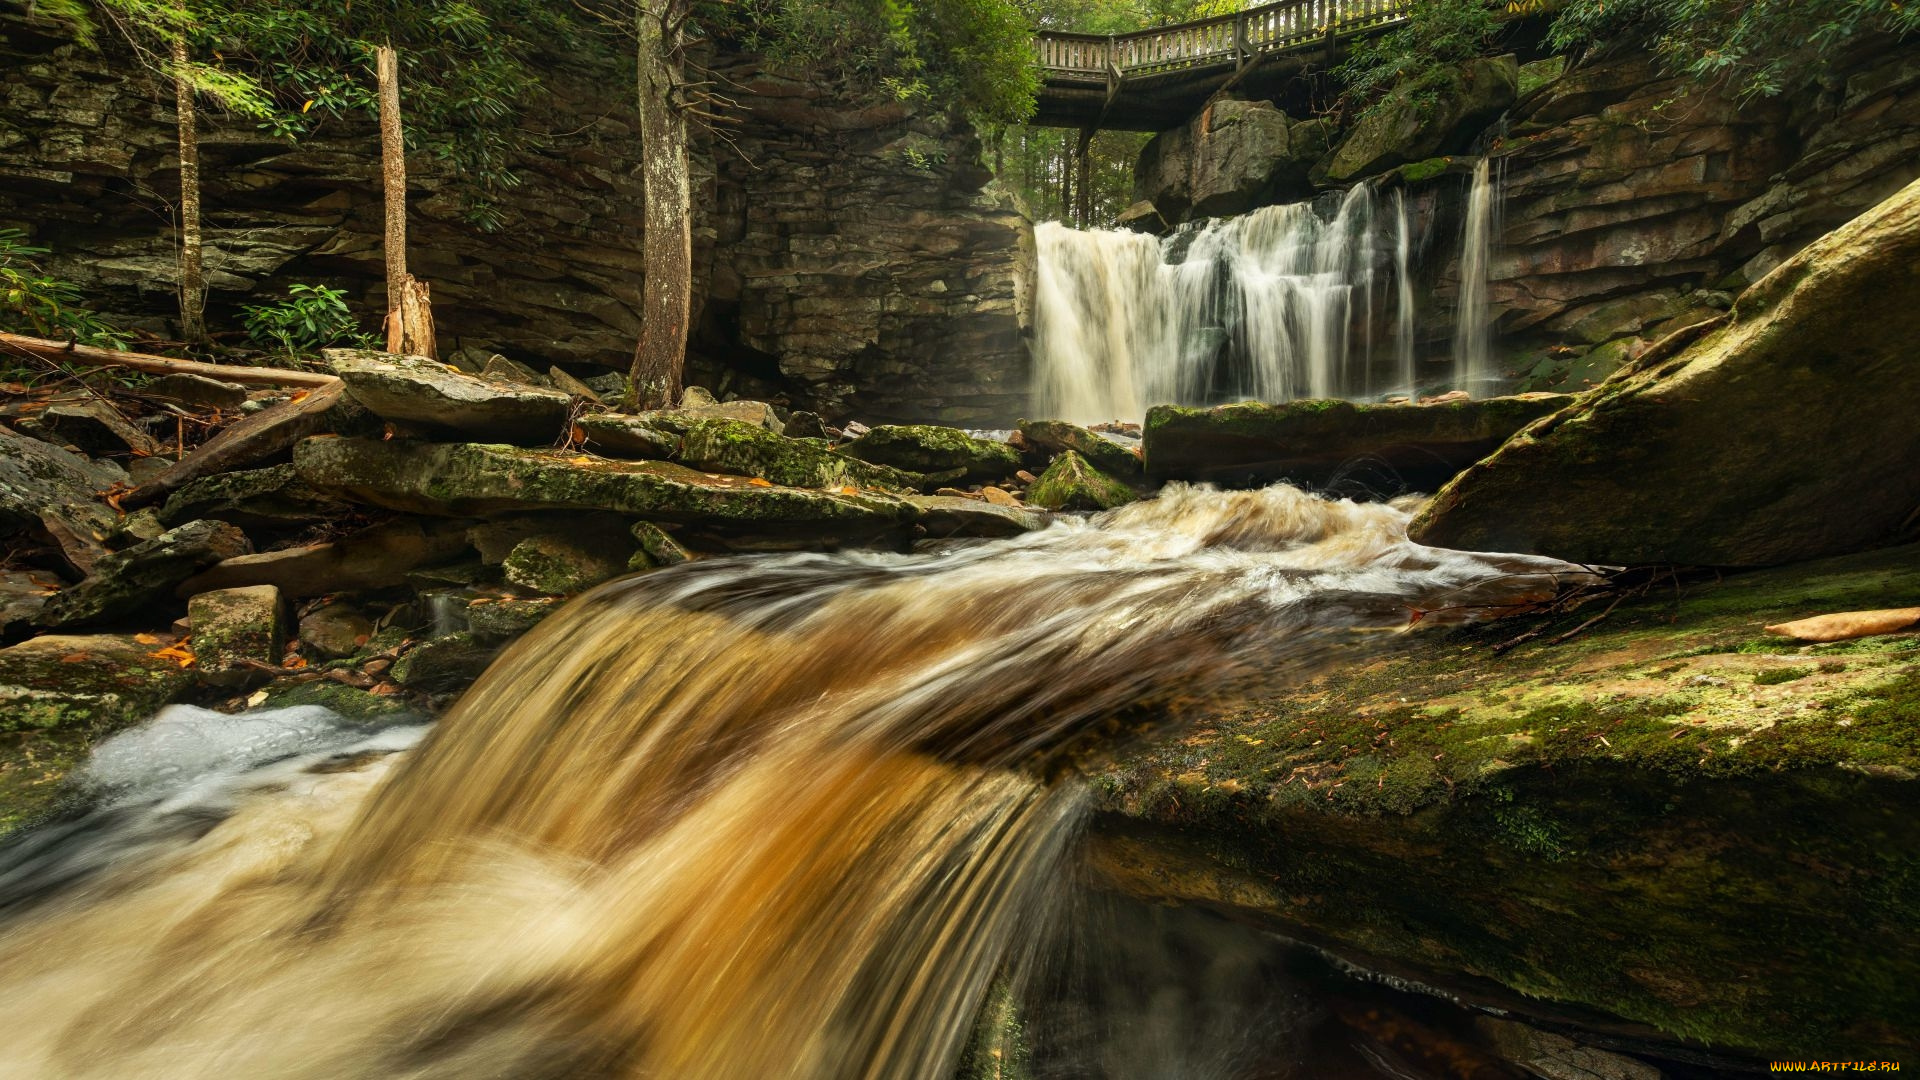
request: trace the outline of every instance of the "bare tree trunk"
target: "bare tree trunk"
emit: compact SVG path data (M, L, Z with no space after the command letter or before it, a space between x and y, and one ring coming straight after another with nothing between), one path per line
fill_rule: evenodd
M669 407L680 398L691 308L691 209L687 121L675 97L682 70L682 31L689 0L641 0L638 13L638 98L643 161L644 234L643 239L644 289L641 330L633 361L627 405L633 409Z
M180 180L177 279L182 335L188 344L204 344L207 339L204 320L206 290L202 259L201 204L196 111L193 88L188 65L188 51L184 30L175 30L171 44L173 78L176 103Z
M437 358L427 283L415 280L406 269L406 166L401 114L397 54L390 46L382 46L376 54L385 214L384 247L386 267L388 310L386 325L387 351Z

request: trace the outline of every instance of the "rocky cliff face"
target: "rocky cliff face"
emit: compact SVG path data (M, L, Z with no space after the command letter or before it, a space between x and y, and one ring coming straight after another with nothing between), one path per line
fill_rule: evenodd
M794 406L896 419L1012 420L1025 395L1024 300L1030 245L1022 216L987 192L972 135L901 110L840 107L816 89L766 80L777 99L755 109L696 161L697 204L713 209L696 222L696 304L705 301L691 365L696 379L786 395ZM572 58L543 65L545 95L524 105L523 124L534 137L514 164L525 182L499 193L500 227L488 232L469 222L442 166L421 156L411 162L411 270L431 283L443 346L480 345L529 362L624 367L639 329L641 198L631 73L611 59ZM168 334L174 306L171 221L178 174L171 94L122 58L73 48L56 25L0 12L0 226L17 226L54 252L49 267L124 322ZM210 306L220 322L240 305L280 297L293 281L345 286L359 311L384 309L377 140L370 125L336 123L293 146L238 120L206 119L201 130Z
M1471 146L1487 146L1497 180L1501 226L1490 267L1489 293L1505 369L1523 390L1579 390L1597 382L1665 333L1724 311L1734 293L1920 174L1920 45L1883 39L1860 46L1809 92L1781 100L1742 100L1661 75L1641 53L1598 57L1556 77L1556 60L1513 69L1512 60L1484 61L1432 109L1384 108L1337 135L1311 171L1313 184L1403 186L1429 247L1417 272L1434 300L1421 311L1421 338L1444 353L1458 284L1459 196ZM1269 177L1300 168L1294 148L1273 135L1302 129L1265 102L1216 102L1186 126L1159 135L1140 158L1135 196L1170 222L1309 197L1305 184L1273 184ZM1209 123L1209 116L1245 114L1259 123Z

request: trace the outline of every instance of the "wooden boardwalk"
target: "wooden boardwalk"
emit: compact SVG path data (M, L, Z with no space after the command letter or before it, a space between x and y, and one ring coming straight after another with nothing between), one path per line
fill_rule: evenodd
M1119 35L1042 32L1033 43L1044 82L1034 123L1050 126L1158 131L1179 124L1217 90L1237 83L1271 59L1285 55L1331 54L1338 40L1387 28L1405 20L1411 0L1281 0L1232 14Z

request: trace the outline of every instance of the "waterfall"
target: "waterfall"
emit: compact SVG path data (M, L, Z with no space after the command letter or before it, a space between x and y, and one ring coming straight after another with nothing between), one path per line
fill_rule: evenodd
M1086 423L1140 419L1151 405L1310 398L1376 399L1388 393L1417 392L1413 214L1403 189L1393 190L1390 213L1368 184L1310 202L1262 208L1244 215L1189 224L1162 240L1120 230L1072 230L1056 222L1039 225L1035 330L1035 408L1038 414ZM1492 363L1487 274L1498 209L1487 160L1477 163L1465 206L1454 372L1456 383L1479 395L1498 391Z
M1459 298L1453 349L1457 387L1479 397L1488 393L1497 380L1492 358L1491 322L1488 295L1488 269L1496 216L1494 191L1489 158L1482 156L1474 167L1469 191L1460 262Z
M1419 396L1418 375L1416 370L1414 296L1409 268L1412 243L1410 225L1404 190L1394 191L1396 228L1395 243L1395 279L1398 292L1395 334L1397 364L1403 386L1409 401L1417 401Z
M0 846L0 1013L8 1017L7 1076L76 1079L557 1077L834 1080L947 1077L993 974L1028 953L1068 885L1085 799L1073 769L1144 718L1174 724L1198 699L1303 676L1393 635L1360 632L1465 617L1476 607L1550 596L1566 566L1550 560L1426 549L1407 541L1405 507L1328 502L1288 487L1228 494L1175 485L1153 500L1008 540L949 545L915 556L854 552L711 559L614 581L570 603L510 649L431 732L390 738L274 716L173 718L103 746L90 772L101 799L90 816ZM140 786L140 761L168 782Z

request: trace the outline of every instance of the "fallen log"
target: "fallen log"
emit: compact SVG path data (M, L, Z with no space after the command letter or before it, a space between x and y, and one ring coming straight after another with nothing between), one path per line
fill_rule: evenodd
M93 366L118 366L158 374L178 373L196 375L244 385L264 386L323 387L334 381L330 374L285 369L216 364L101 348L0 332L0 351L12 351L53 361Z

